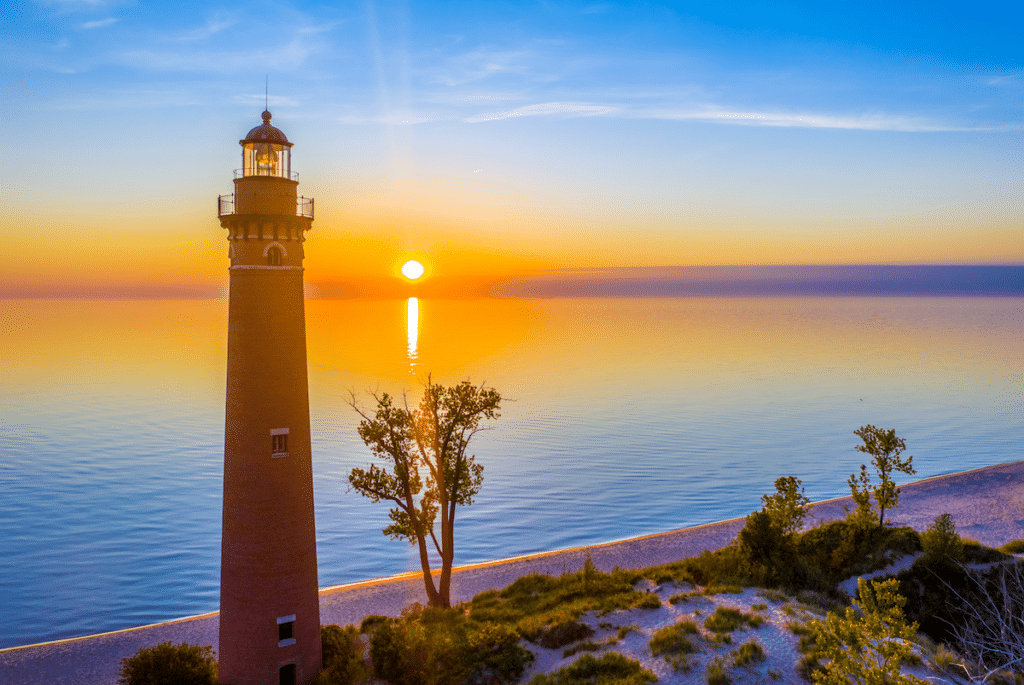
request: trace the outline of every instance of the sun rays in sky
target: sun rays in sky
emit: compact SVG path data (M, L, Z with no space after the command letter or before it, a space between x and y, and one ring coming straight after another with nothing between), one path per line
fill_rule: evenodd
M823 9L818 4L558 3L353 3L330 6L296 1L254 6L56 0L21 4L0 30L10 57L0 67L6 79L5 129L11 145L0 179L6 209L0 227L8 251L24 256L12 265L0 294L220 294L226 280L225 246L211 199L230 190L232 171L240 165L238 139L260 120L267 77L274 121L293 142L301 194L316 197L317 217L307 246L306 281L331 296L383 293L407 296L395 267L413 254L428 260L429 276L416 286L444 292L477 292L503 277L553 268L649 265L1024 262L1020 215L1024 170L1021 55L1016 34L1023 10L1005 3L955 8L867 3Z

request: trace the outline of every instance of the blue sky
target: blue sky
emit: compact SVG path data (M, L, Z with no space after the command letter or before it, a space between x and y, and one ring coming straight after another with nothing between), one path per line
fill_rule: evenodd
M1021 262L1022 109L1021 8L1019 4L794 3L301 3L193 4L63 0L7 4L3 20L3 115L10 149L2 178L11 222L58 222L72 246L100 227L123 232L142 221L154 223L174 246L209 239L208 256L224 252L208 215L211 197L230 190L230 170L238 165L237 140L259 120L267 77L274 120L296 144L294 159L307 192L318 196L318 226L331 259L317 276L328 280L357 265L342 254L345 240L374 243L382 258L356 261L377 270L411 252L445 264L445 250L479 254L480 269L606 265L871 262ZM209 279L222 265L203 255L194 278ZM31 262L18 277L57 271L58 265Z

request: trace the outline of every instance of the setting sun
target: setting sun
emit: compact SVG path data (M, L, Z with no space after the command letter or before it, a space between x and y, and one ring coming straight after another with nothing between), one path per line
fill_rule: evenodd
M409 260L402 265L401 272L405 277L411 280L416 280L424 274L425 270L424 266L419 262L415 260Z

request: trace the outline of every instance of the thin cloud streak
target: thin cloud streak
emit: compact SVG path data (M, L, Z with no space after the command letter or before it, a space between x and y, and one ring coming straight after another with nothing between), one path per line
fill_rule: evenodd
M227 19L218 17L214 17L207 22L205 26L186 32L177 37L178 41L189 42L203 40L211 37L232 26L236 23L234 19Z
M938 132L1015 130L1015 127L956 126L905 116L881 114L872 114L849 116L812 113L795 113L747 110L734 110L715 108L685 110L659 109L642 111L626 111L625 116L640 118L670 120L689 120L749 126L815 128L881 131L916 132Z
M296 68L303 64L314 51L310 46L299 40L294 40L288 44L275 49L244 52L222 52L185 50L179 51L131 50L120 54L113 60L123 65L157 71L211 72L225 74L252 72L253 65L265 65L274 69L289 68Z
M476 115L465 119L466 123L475 123L519 117L538 116L557 116L565 118L572 118L609 115L617 112L618 108L609 106L570 102L551 102L531 105L504 112L493 112Z
M111 17L106 19L86 22L80 25L80 29L95 29L109 26L117 22L118 18Z
M644 109L602 104L574 102L551 102L530 105L506 111L482 113L463 118L466 123L477 123L529 116L556 116L562 118L573 118L597 116L630 119L655 119L673 121L693 121L748 126L834 129L909 132L967 132L1020 130L1021 126L971 126L955 125L914 117L876 113L859 115L840 115L804 112L800 113L734 109L710 106L699 108L660 108Z

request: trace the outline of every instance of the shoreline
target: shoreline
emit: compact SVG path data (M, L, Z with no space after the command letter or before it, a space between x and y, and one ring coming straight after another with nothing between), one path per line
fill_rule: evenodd
M218 611L90 635L0 649L0 680L9 685L44 682L89 685L114 685L122 658L133 655L139 648L166 641L218 645ZM900 506L889 514L891 524L925 530L940 513L950 513L961 535L995 548L1024 536L1024 460L935 476L901 485ZM745 522L745 516L681 529L593 545L501 559L452 568L452 603L466 601L484 590L503 588L521 576L533 573L555 575L580 569L588 553L599 570L639 568L667 563L724 547L732 541ZM321 624L356 625L369 614L397 615L411 602L426 602L420 572L409 572L400 575L320 588ZM805 528L846 516L843 508L853 502L849 496L812 503Z

